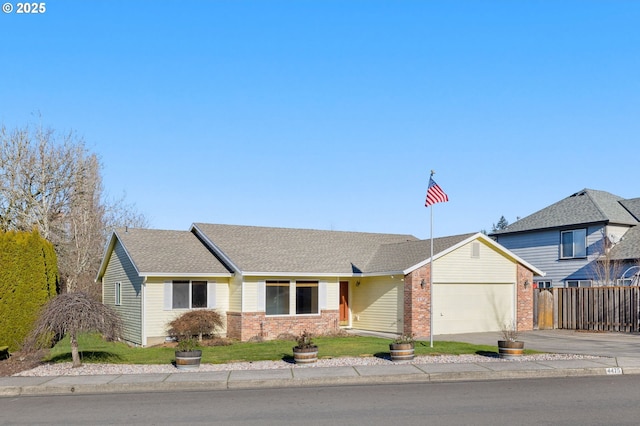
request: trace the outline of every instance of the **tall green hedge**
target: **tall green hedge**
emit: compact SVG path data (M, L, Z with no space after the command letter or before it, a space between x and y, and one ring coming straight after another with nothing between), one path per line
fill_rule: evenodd
M0 346L7 345L11 351L18 350L26 336L30 333L41 307L51 298L55 296L58 282L57 258L52 244L41 237L37 231L29 232L0 232Z

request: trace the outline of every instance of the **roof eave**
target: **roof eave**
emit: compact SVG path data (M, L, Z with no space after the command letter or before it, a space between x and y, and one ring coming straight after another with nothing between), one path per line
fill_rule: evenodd
M139 276L143 277L146 279L153 277L201 277L224 278L228 278L233 276L235 274L229 273L223 273L193 272L188 273L180 272L169 273L167 272L140 272Z

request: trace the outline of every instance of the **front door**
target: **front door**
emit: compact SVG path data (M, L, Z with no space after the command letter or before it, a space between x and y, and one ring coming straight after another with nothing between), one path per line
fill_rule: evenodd
M349 326L349 307L348 303L349 299L349 283L346 281L340 281L340 293L339 316L339 324L342 326Z

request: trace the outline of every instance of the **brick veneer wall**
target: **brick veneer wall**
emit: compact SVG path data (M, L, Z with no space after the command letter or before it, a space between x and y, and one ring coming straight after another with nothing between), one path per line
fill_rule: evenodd
M518 263L517 268L517 320L518 330L523 331L528 331L533 329L533 272ZM525 288L525 284L528 280L528 284Z
M430 265L426 265L404 276L404 334L419 337L425 337L430 335L430 307L431 289L429 284L430 278ZM424 288L420 285L424 279Z
M244 341L257 337L268 340L277 338L281 334L286 333L295 335L299 335L305 330L314 335L322 335L334 332L339 328L339 310L323 310L320 315L288 316L266 316L264 312L247 312L243 313L235 312L227 312L227 337Z
M430 335L430 304L431 290L429 285L430 277L430 265L426 265L406 275L404 279L404 334L420 337L426 337ZM523 331L533 330L533 272L518 263L517 268L517 320L518 330ZM420 284L424 278L425 288L423 289ZM529 283L525 288L525 281Z

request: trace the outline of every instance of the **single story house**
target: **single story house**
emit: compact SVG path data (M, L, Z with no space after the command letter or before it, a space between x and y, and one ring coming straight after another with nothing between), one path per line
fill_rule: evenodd
M305 330L315 334L323 334L343 327L424 337L430 335L430 308L433 304L433 334L499 331L507 322L516 321L521 330L532 330L532 284L534 275L544 275L541 271L481 233L459 235L433 239L433 257L430 253L430 241L406 235L194 223L188 231L125 228L113 231L96 279L102 284L103 302L120 312L125 325L124 339L132 344L144 346L162 343L167 336L167 323L188 309L215 309L222 313L226 324L221 334L244 341L256 337L272 339L283 333L297 334ZM433 286L429 285L433 264Z

